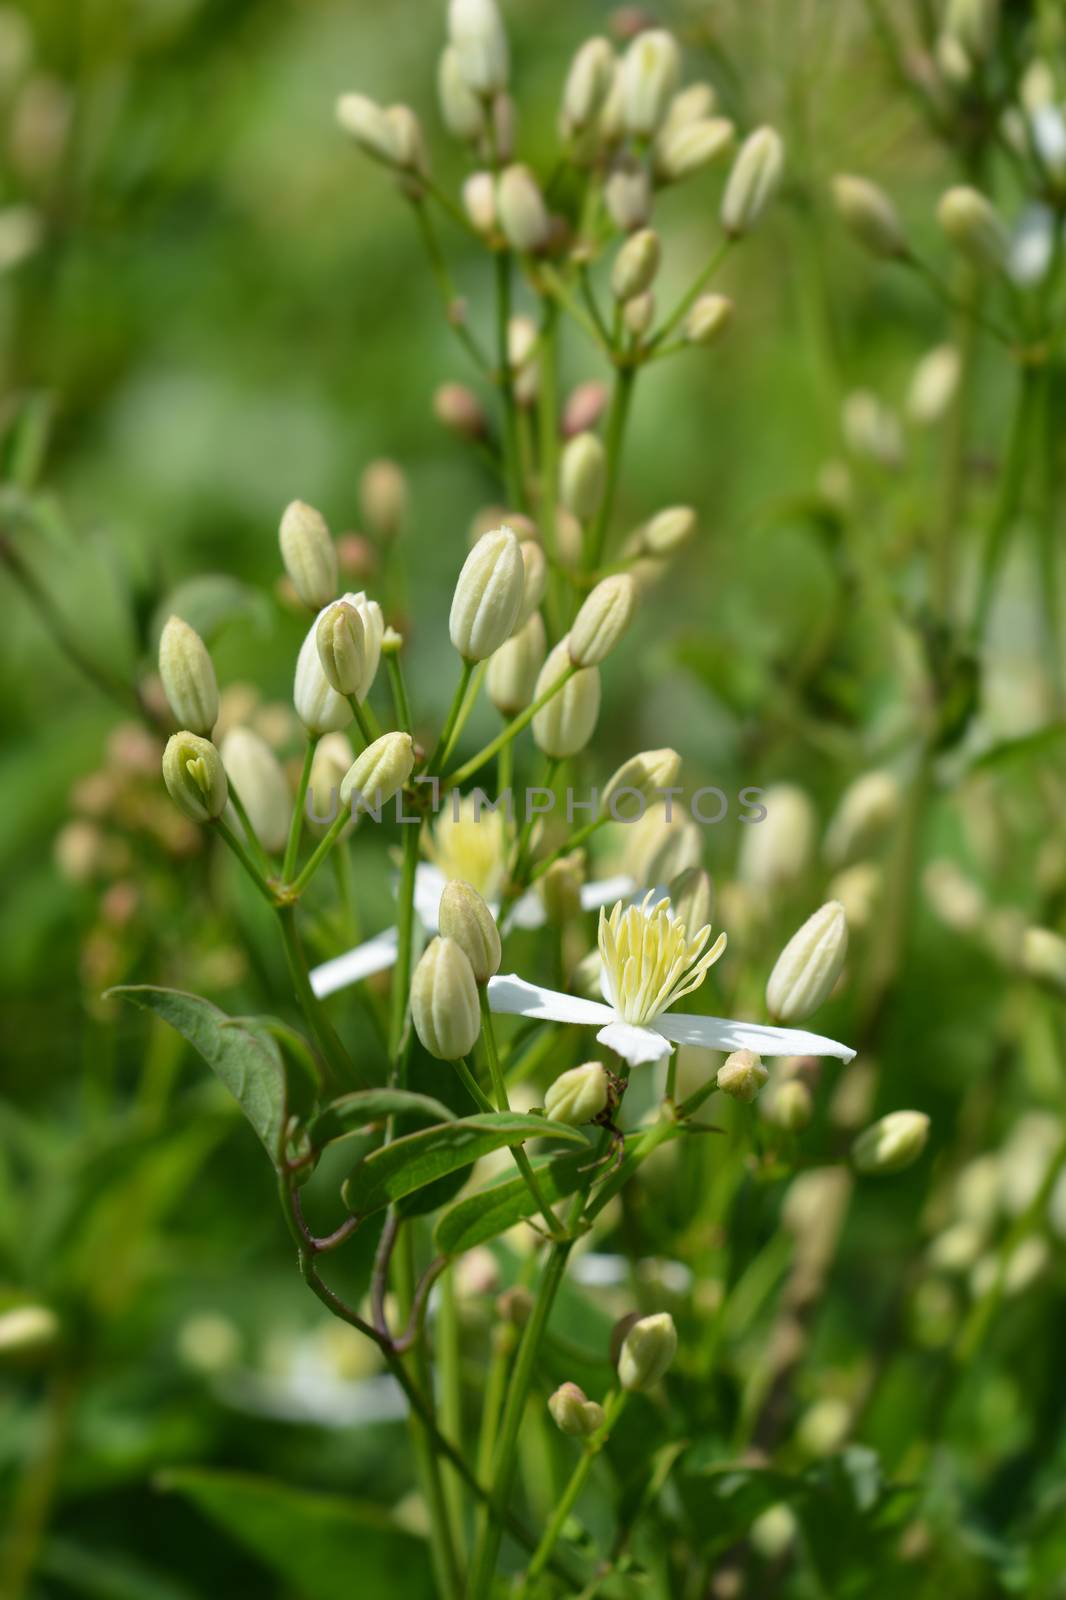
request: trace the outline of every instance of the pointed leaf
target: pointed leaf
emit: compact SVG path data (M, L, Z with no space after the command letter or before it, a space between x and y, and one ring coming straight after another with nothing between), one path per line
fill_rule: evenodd
M501 1177L461 1200L441 1216L435 1228L434 1237L436 1249L445 1256L457 1256L498 1236L536 1212L536 1203L523 1177L518 1173ZM583 1168L587 1168L592 1157L585 1149L533 1163L540 1190L549 1203L570 1195L580 1186Z
M421 1123L439 1123L454 1120L455 1114L441 1102L431 1097L405 1090L382 1087L349 1093L331 1102L313 1120L308 1131L311 1144L316 1148L392 1116L409 1116Z

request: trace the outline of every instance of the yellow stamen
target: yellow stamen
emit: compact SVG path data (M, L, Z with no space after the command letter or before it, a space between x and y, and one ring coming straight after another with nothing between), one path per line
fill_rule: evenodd
M498 900L503 887L507 855L507 828L504 813L490 811L482 802L479 816L476 796L463 797L457 816L452 809L451 796L429 835L425 836L425 854L447 879L465 882L490 903Z
M626 1022L644 1026L701 985L709 968L719 959L727 942L723 931L708 950L711 930L708 924L690 938L683 923L673 913L666 897L653 905L651 892L640 905L626 908L619 901L608 915L605 909L600 911L599 944L607 1000Z

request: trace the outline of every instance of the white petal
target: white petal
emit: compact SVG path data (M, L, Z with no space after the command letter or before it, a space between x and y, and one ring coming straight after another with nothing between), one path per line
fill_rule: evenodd
M353 949L314 968L310 973L311 988L318 998L323 998L392 966L396 962L398 942L397 928L391 928Z
M690 1016L666 1013L657 1018L653 1026L661 1035L674 1042L730 1052L743 1047L765 1056L816 1055L835 1056L845 1062L852 1060L856 1054L854 1050L829 1038L797 1029L790 1029L707 1016Z
M626 900L635 893L637 886L634 879L627 875L617 875L605 880L593 881L582 886L580 893L580 902L583 910L594 910L619 900Z
M527 982L515 974L495 976L488 981L488 999L493 1012L519 1015L540 1020L598 1026L615 1021L615 1013L604 1004L538 986Z
M546 917L543 903L538 892L532 889L522 895L516 902L505 919L503 927L507 929L513 926L528 930L538 928L544 925Z
M597 1032L597 1040L627 1061L630 1066L636 1067L658 1061L671 1054L672 1044L659 1031L615 1020Z
M425 929L431 934L437 934L440 902L447 880L439 868L429 863L421 863L416 867L414 893L414 903L416 912Z

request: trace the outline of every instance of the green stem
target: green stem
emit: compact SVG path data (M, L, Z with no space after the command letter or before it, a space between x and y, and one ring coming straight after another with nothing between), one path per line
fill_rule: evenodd
M585 560L585 570L595 570L601 563L608 528L613 510L620 470L625 430L636 374L636 368L625 366L617 369L611 403L606 425L605 447L607 459L605 488L600 506L593 521L587 530Z
M346 697L351 708L364 743L364 747L371 745L378 736L372 728L367 713L368 709L358 701L357 697L353 694Z
M292 878L298 854L305 810L307 793L315 751L319 735L309 734L300 779L298 785L288 839L283 859L282 877L287 883Z
M649 351L656 350L682 320L721 266L735 240L728 234L723 239L705 267L698 275L672 311L656 332L649 344Z
M495 756L531 722L533 718L565 685L578 669L569 665L564 672L543 694L520 713L491 741L474 756L441 782L441 794L445 793L464 782Z
M599 1430L589 1438L550 1519L531 1562L519 1592L518 1600L528 1593L529 1586L542 1574L553 1553L568 1519L584 1487L595 1460L606 1443L612 1430L623 1410L627 1399L627 1390L617 1389L611 1392L606 1403L604 1421Z
M268 875L274 868L261 842L239 793L231 778L228 778L228 796L240 821L249 848L264 876Z
M228 847L239 861L250 879L263 897L272 907L277 904L274 892L242 843L226 821L221 816L212 823Z
M999 491L991 520L987 528L977 597L971 628L971 644L976 649L984 635L1007 538L1019 508L1025 473L1027 452L1030 440L1030 425L1035 394L1035 375L1032 368L1024 368L1022 374L1005 461L1001 470Z
M557 634L559 601L555 568L558 558L556 514L559 462L558 369L557 304L548 296L544 301L540 339L540 370L538 394L538 422L540 486L538 517L541 533L549 560L549 583L547 607L553 638Z
M459 712L444 749L441 754L440 766L446 765L452 754L466 724L476 704L488 667L488 662L484 660L478 663L472 675Z
M338 813L297 876L287 888L294 898L302 894L313 876L327 857L351 818L349 808L340 802Z
M496 322L498 378L503 410L503 433L505 474L508 497L516 510L525 510L525 499L519 464L520 460L517 411L509 356L509 328L511 312L511 252L499 250L494 257L496 281Z
M392 983L389 1046L392 1081L400 1077L400 1059L403 1046L412 967L414 920L414 888L419 855L421 827L413 823L403 825L403 850L397 912L398 944Z
M295 995L301 1011L335 1079L342 1085L354 1084L359 1087L367 1087L367 1080L355 1067L311 988L306 962L296 926L296 906L292 904L276 907Z
M412 206L434 279L437 285L443 305L446 321L463 347L481 372L487 374L490 370L490 364L465 322L465 308L452 279L426 205L421 198L412 200Z
M559 860L581 846L599 829L611 820L608 812L572 833L567 840L548 856L538 863L531 876L531 881L535 882L540 878Z
M455 1266L446 1269L440 1280L440 1294L437 1327L438 1360L440 1375L442 1429L461 1452L463 1445L461 1357L460 1334L455 1284ZM463 1498L461 1481L452 1469L444 1472L443 1485L453 1543L461 1554L464 1546Z
M494 1113L496 1108L480 1087L467 1061L461 1057L454 1060L452 1064L460 1080L477 1106L479 1111L485 1113Z
M435 776L441 763L443 754L451 740L453 732L461 712L475 663L462 658L460 677L446 719L436 745L424 768L431 776Z
M57 1371L50 1381L44 1427L40 1443L28 1461L9 1508L11 1513L6 1539L0 1554L0 1592L5 1600L20 1600L31 1580L48 1523L57 1485L65 1460L77 1390L76 1378L68 1371Z
M509 1110L509 1099L496 1044L493 1019L486 986L479 985L479 998L482 1020L482 1036L497 1108L501 1113ZM544 1196L525 1150L520 1146L514 1146L511 1151L516 1164L553 1238L561 1237L558 1220Z
M538 270L540 278L544 282L553 298L560 303L600 348L609 354L610 347L597 326L556 271L545 264L541 264Z
M402 730L413 734L413 720L402 665L398 653L391 651L385 657L397 722Z

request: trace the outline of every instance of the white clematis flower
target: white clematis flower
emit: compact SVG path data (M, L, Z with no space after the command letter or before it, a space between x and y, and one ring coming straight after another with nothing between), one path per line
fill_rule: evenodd
M701 985L707 971L721 955L727 941L722 933L708 949L711 932L709 925L690 937L665 898L656 900L654 890L638 905L616 904L609 915L601 908L599 931L602 1003L529 984L515 974L491 978L487 990L492 1011L542 1020L598 1027L597 1040L635 1066L662 1060L679 1043L728 1052L746 1048L764 1056L831 1055L850 1062L856 1051L835 1041L813 1033L715 1017L669 1014L669 1007Z

